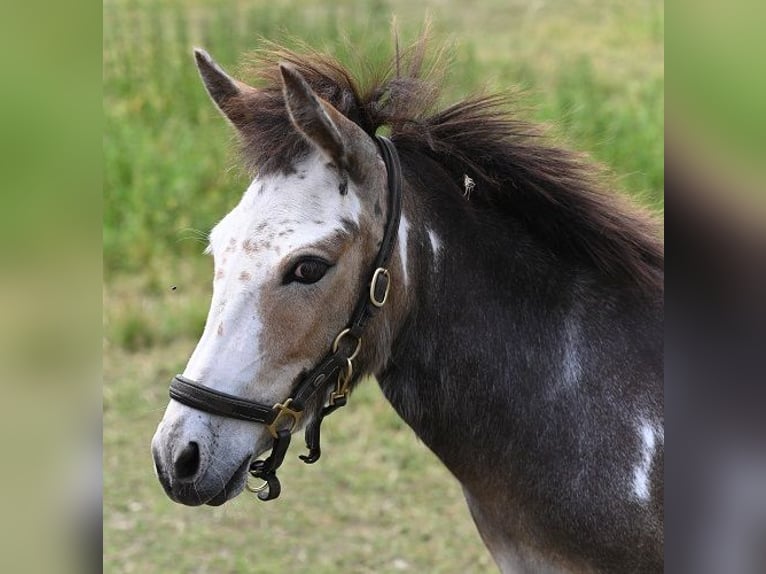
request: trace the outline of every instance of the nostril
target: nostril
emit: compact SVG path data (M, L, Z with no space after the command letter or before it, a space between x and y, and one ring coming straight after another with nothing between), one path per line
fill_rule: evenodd
M200 465L199 448L197 442L189 442L184 448L176 457L174 461L174 469L176 478L181 479L188 479L196 475Z

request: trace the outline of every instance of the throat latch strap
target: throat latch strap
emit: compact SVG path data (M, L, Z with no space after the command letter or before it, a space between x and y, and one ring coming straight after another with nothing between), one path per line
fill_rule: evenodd
M321 424L325 418L346 404L353 376L353 361L360 349L362 341L361 337L368 320L387 302L391 286L391 275L388 267L392 256L401 217L402 175L400 161L394 145L388 138L376 135L375 140L379 148L387 170L389 203L389 211L382 241L372 267L372 271L368 284L367 293L360 298L352 315L350 326L342 331L336 338L333 344L333 354L337 355L341 341L345 338L356 340L356 346L350 356L343 357L338 371L336 387L330 398L329 402L306 428L305 439L308 454L299 456L307 464L314 464L321 457Z

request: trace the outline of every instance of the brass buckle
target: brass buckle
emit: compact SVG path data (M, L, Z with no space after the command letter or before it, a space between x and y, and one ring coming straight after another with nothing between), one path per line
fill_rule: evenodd
M291 432L299 422L303 413L302 411L296 411L290 408L290 404L292 403L292 398L288 398L284 403L278 403L272 408L279 411L275 419L267 427L272 437L276 439L278 435L277 432L279 422L283 415L286 415L292 417L292 422L289 428L290 432Z
M391 284L389 270L378 266L374 273L370 284L369 295L371 303L376 307L381 308L387 301ZM377 281L380 276L384 276L386 280L386 288L382 300L378 300L375 293Z
M337 352L341 340L346 336L350 334L350 328L346 328L339 333L336 337L332 345L332 351L333 353ZM355 339L357 339L356 347L349 358L348 356L348 360L351 361L356 358L360 350L361 346L361 337Z
M351 359L347 359L346 367L345 370L339 373L336 386L330 397L329 402L330 405L334 405L337 400L347 396L350 382L352 378L353 370Z

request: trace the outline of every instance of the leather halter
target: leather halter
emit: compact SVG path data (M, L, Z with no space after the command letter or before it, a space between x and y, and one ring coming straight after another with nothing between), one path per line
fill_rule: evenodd
M315 462L321 457L320 428L324 417L346 404L353 373L353 361L361 349L362 335L368 321L387 301L391 283L388 267L395 243L401 214L401 167L395 147L388 138L376 135L375 140L379 148L388 173L389 215L380 247L372 266L367 288L360 296L347 327L337 335L329 351L309 373L305 375L286 400L273 406L263 404L213 389L179 375L175 376L169 388L170 398L195 409L230 418L265 424L273 438L271 453L267 459L254 461L248 470L252 476L265 481L259 488L248 486L248 490L256 492L260 500L272 500L279 496L281 488L276 472L283 461L289 445L293 428L298 424L309 401L333 382L335 386L326 405L305 430L305 439L309 454L299 456L307 465Z

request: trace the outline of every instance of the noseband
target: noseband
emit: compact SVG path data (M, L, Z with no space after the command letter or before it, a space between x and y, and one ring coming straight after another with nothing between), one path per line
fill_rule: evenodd
M248 490L255 492L260 500L272 500L279 496L281 489L276 473L283 461L290 443L292 431L299 422L309 401L334 382L335 387L317 417L306 428L305 437L308 454L299 456L307 465L315 462L321 457L320 438L320 426L325 417L346 404L353 375L353 362L361 348L363 334L368 321L387 301L391 283L388 265L392 254L401 215L401 167L396 149L390 139L374 136L388 173L389 215L381 245L374 261L367 285L357 303L348 326L336 336L329 351L309 373L305 375L286 400L272 406L248 400L207 387L180 375L175 376L169 388L170 398L195 409L222 416L266 425L273 438L271 453L267 459L251 462L249 473L264 483L257 487L247 486Z

